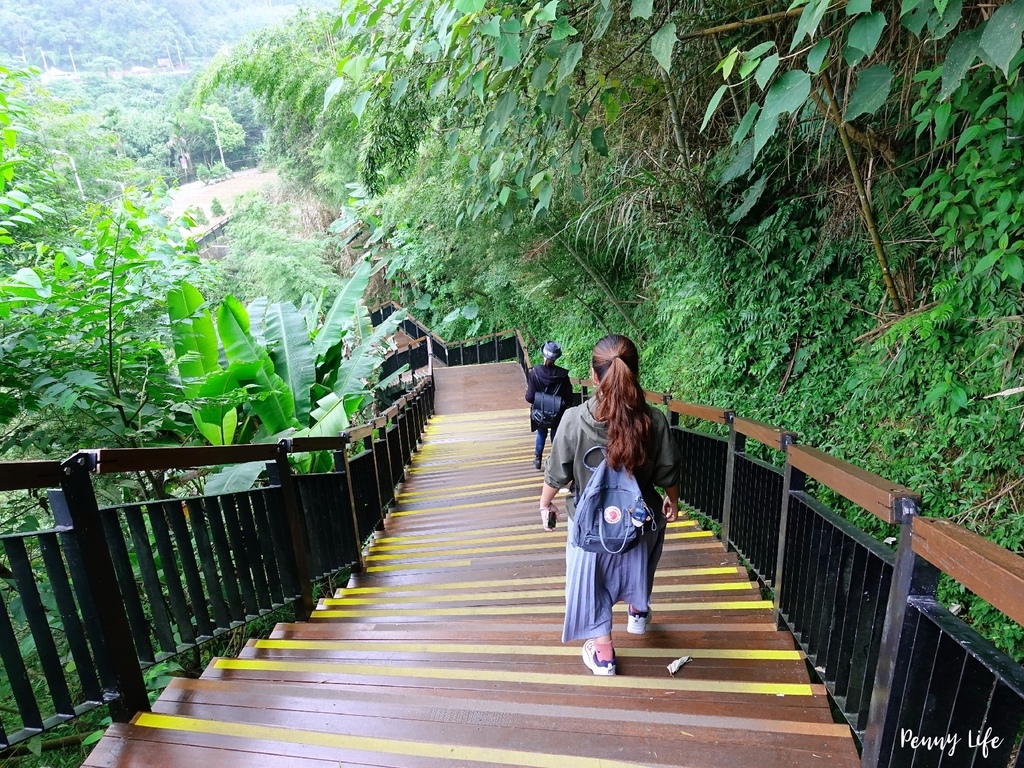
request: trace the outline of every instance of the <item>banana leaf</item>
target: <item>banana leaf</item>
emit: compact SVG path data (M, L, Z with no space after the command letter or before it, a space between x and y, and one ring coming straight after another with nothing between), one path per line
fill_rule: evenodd
M340 343L346 332L353 324L356 308L369 283L370 265L369 261L364 261L358 267L352 277L346 284L333 303L314 342L314 356L319 360L327 356L328 351Z
M351 423L351 416L359 409L365 397L365 393L349 393L343 396L332 392L317 402L317 408L310 414L315 421L313 426L295 435L305 437L332 437L349 428Z
M383 361L378 353L380 345L386 337L392 334L405 317L404 310L393 314L376 327L371 337L353 350L351 356L340 364L333 391L342 398L347 394L365 391L364 381L370 378L374 371Z
M308 425L311 406L310 391L315 383L315 364L312 344L302 315L291 302L269 304L265 311L265 330L267 340L273 343L270 354L275 370L290 388L295 404L295 418L300 425Z
M204 307L205 301L200 292L189 283L182 283L181 287L168 292L168 312L172 337L180 375L185 393L189 397L196 397L203 380L206 376L220 369L219 361L218 340L210 311Z
M273 363L265 350L257 344L249 332L248 315L239 301L234 296L226 296L218 310L218 328L229 363L241 363L260 362L260 368L251 379L242 379L240 383L254 385L254 397L249 404L269 433L276 433L300 426L295 419L295 403L287 383L275 372Z
M225 467L208 477L205 484L204 493L208 495L215 495L242 492L250 489L260 475L266 468L266 462L250 462Z

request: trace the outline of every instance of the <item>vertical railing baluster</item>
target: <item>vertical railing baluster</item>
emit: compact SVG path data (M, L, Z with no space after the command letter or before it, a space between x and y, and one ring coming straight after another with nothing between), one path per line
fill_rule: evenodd
M232 623L245 621L245 609L242 601L238 571L231 555L231 548L229 544L219 497L204 497L200 500L210 531L210 535L219 566L221 576L220 583L223 587L227 598L226 603Z
M145 506L159 555L163 581L166 586L166 594L175 622L181 643L195 644L196 635L192 625L192 613L188 607L181 578L182 569L178 565L177 558L174 551L162 504L154 503Z
M24 727L33 730L43 730L43 718L38 706L14 629L4 601L0 600L0 655L11 691Z
M732 512L734 500L734 490L736 479L736 455L744 451L746 437L736 431L734 423L734 414L731 410L725 413L729 429L729 436L725 478L725 487L721 523L721 542L726 552L736 549L732 543Z
M207 527L206 511L199 499L190 499L184 503L188 511L188 523L196 543L196 551L206 584L205 593L209 598L215 626L210 631L211 636L218 628L226 631L231 625L231 618L227 611L227 606L224 602L224 592L226 579L221 579L214 556Z
M3 541L8 562L31 634L46 683L57 714L72 717L74 709L69 688L41 598L23 538L8 538Z
M39 535L38 541L45 568L61 619L61 623L72 657L77 675L82 686L82 692L86 699L92 702L101 702L103 697L96 671L72 592L71 587L61 554L59 541L55 532Z
M335 470L341 477L343 489L348 495L352 529L355 543L355 561L352 566L352 573L362 573L365 569L363 551L363 544L369 533L363 532L360 525L353 479L349 461L348 448L350 437L348 433L342 433L341 437L345 442L345 447L341 450L334 453Z
M203 586L195 550L183 509L184 503L177 500L170 500L163 503L165 514L176 542L188 595L188 602L191 612L195 616L197 629L200 639L211 637L214 631L208 604L212 605L214 601L213 594L208 598ZM211 582L211 593L219 588L218 582Z
M254 518L256 532L267 577L269 590L272 603L282 604L285 600L282 584L281 568L278 563L278 557L274 544L274 531L270 522L267 505L266 493L262 490L248 491L247 496L251 505Z
M82 572L96 612L95 626L101 634L102 641L93 644L98 653L105 651L114 672L114 678L103 681L112 719L125 723L137 712L149 710L149 701L124 603L112 562L89 474L92 463L92 455L79 453L61 464L61 484L63 504L53 507L56 522L72 528L78 555L81 559Z
M805 486L806 476L802 471L793 467L787 459L785 466L783 479L781 512L777 545L776 564L773 585L773 608L777 627L783 624L780 614L782 602L782 593L785 587L785 560L788 522L791 494L802 492ZM783 442L784 447L788 447L789 443Z
M914 628L917 623L917 611L908 610L910 601L915 598L934 598L940 572L929 563L916 555L912 548L912 520L918 511L916 500L902 497L898 502L897 518L901 526L898 547L886 612L864 738L861 764L863 768L881 768L886 765L896 739L901 706L915 640Z
M308 620L312 613L314 605L312 591L312 583L306 551L306 532L305 521L302 515L297 492L288 461L288 454L290 450L290 441L284 439L278 443L278 454L275 462L277 483L280 488L284 513L291 542L295 568L295 575L300 596L295 607L295 617L298 622Z

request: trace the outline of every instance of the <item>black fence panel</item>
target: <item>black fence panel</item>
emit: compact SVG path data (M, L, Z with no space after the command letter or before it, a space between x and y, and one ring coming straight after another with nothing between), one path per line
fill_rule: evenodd
M447 344L435 338L432 341L432 346L433 356L446 365L452 365L449 361L449 350Z
M908 605L904 626L905 647L908 663L898 668L891 692L898 716L885 730L879 764L899 768L928 764L954 767L983 766L1007 766L1019 748L1019 735L1024 724L1024 669L932 599L915 599ZM958 738L956 745L949 743L943 751L915 749L907 734L911 737L952 735ZM1013 765L1020 766L1024 760L1019 754ZM922 760L922 754L932 755L931 760Z
M497 337L481 340L477 343L478 353L478 362L482 364L487 363L492 363L498 361L498 344Z
M728 453L728 440L719 437L681 428L674 427L671 432L681 453L680 487L679 492L681 500L712 520L721 523L726 481L726 464ZM580 393L574 393L574 405L583 401Z
M375 530L381 520L382 505L380 499L374 462L373 451L365 450L349 459L349 468L356 507L356 512L359 523L359 529L365 536Z
M502 337L498 342L498 361L509 361L518 359L518 340L516 335Z
M388 492L389 503L394 500L394 489L401 481L404 475L405 463L403 457L403 448L397 423L393 423L386 431L389 463L391 473L388 480L389 486Z
M791 494L787 514L785 555L778 597L779 612L822 679L855 732L862 735L866 727L885 614L893 573L894 553L811 497L801 492Z
M781 470L767 463L738 452L735 457L735 466L729 534L731 544L747 561L760 579L767 585L771 585L775 578L782 504L783 478Z
M318 554L318 566L311 569L316 578L327 578L358 561L359 546L353 526L353 518L348 489L343 475L336 473L325 473L308 475L297 475L295 479L314 549Z
M392 481L391 456L383 427L379 430L380 438L373 441L373 448L376 471L376 480L378 487L379 501L381 506L378 511L379 515L390 506L394 500L394 482Z
M409 358L410 369L414 371L427 367L429 363L429 353L426 342L410 351L410 360Z
M462 345L461 365L474 365L480 363L479 348L477 342L474 342Z

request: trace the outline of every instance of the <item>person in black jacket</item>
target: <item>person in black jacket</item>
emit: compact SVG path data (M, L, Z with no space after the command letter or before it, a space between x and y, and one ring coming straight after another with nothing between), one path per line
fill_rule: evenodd
M560 345L554 341L546 341L542 349L544 363L533 367L528 374L528 384L525 396L526 401L533 405L538 393L557 396L560 400L557 412L550 425L539 423L536 418L536 409L531 410L531 430L536 432L534 467L540 470L543 451L549 430L553 441L562 415L571 403L572 387L567 370L555 365L555 361L563 354Z

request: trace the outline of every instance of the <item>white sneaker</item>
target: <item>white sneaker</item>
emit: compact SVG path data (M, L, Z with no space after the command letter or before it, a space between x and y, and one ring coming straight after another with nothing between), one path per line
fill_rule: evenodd
M632 634L641 635L645 634L647 628L651 621L653 613L649 608L645 615L635 614L630 606L627 611L628 617L627 632Z
M602 661L598 660L594 641L592 639L586 641L582 649L582 658L587 667L597 676L612 676L616 674L616 664L614 658L610 661Z

